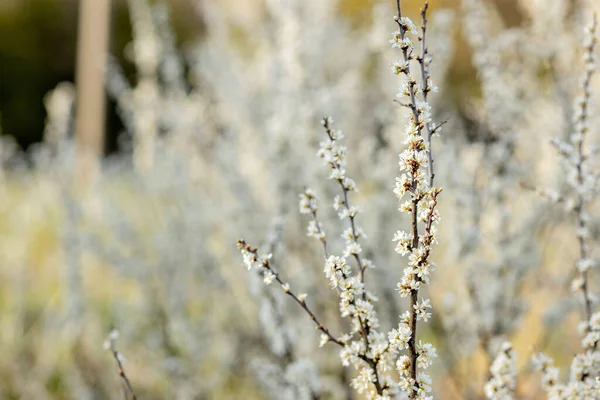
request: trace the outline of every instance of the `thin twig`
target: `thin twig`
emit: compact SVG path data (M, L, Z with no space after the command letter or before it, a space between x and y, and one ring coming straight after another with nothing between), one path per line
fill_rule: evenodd
M302 300L290 290L289 285L284 282L276 271L271 267L269 259L265 258L261 263L260 266L273 274L275 279L282 287L285 293L291 297L309 316L316 326L316 328L326 335L330 341L340 346L344 347L344 344L331 334L329 330L319 321L311 309L307 305L305 300ZM239 239L237 245L240 250L246 251L254 255L259 260L258 249L250 247L243 239Z
M116 347L116 340L118 336L118 331L112 329L108 337L105 347L106 347L110 350L117 365L119 375L122 380L124 389L124 395L125 399L138 400L136 395L129 379L125 371L123 364L123 360L122 356L118 351Z

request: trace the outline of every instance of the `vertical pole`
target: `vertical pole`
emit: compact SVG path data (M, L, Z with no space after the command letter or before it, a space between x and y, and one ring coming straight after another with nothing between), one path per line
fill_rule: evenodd
M106 102L105 95L105 74L107 62L109 31L110 0L80 0L79 5L76 69L75 162L71 185L65 187L62 194L65 206L67 230L66 249L67 313L70 324L69 333L76 337L82 327L84 301L83 297L82 268L79 258L79 247L76 240L77 230L80 220L77 208L86 203L84 199L90 194L90 184L95 181L99 172L100 160L103 151L104 139Z
M104 142L105 116L105 73L106 69L109 37L109 28L110 0L80 0L77 47L76 74L76 118L75 127L77 159L76 183L90 182L97 172L99 160L102 154Z

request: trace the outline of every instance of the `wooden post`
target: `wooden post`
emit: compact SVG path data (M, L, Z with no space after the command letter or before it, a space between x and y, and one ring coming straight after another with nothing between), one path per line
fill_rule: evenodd
M76 148L75 163L71 183L63 192L69 235L76 233L79 222L77 214L73 212L73 207L82 207L87 204L85 200L92 193L89 189L98 176L101 157L103 153L106 105L105 76L107 61L109 30L110 0L80 0L77 43L76 76L76 85L75 144ZM84 297L83 299L82 265L79 261L79 249L76 245L67 243L66 253L67 311L69 326L67 332L75 338L82 329Z
M105 74L107 61L109 32L110 0L80 0L78 31L76 70L76 118L75 127L77 159L76 183L83 183L90 182L98 171L99 160L103 153L104 139L106 102L105 95Z

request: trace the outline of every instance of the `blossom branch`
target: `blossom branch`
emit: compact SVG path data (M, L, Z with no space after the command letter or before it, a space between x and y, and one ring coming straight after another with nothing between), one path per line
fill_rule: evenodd
M517 367L516 366L516 356L511 344L505 341L501 346L500 351L497 355L490 368L491 377L484 387L484 391L486 398L491 400L502 399L510 399L514 398L516 386Z
M342 201L337 200L333 207L338 208L342 206L344 210L340 215L340 219L347 215L350 221L351 231L344 232L344 237L348 243L346 252L346 256L353 255L358 265L361 277L361 282L364 286L365 281L364 272L370 264L363 264L360 256L361 248L357 238L364 236L364 232L356 227L355 220L358 210L356 207L351 206L348 196L348 191L358 191L358 190L353 180L345 176L345 173L339 159L333 159L328 161L331 167L335 171L334 175L342 190L344 198ZM332 119L328 117L322 118L322 124L330 140L334 142L342 137L339 132L334 132L330 126ZM366 297L366 292L363 292L363 301Z
M300 195L300 213L308 213L312 215L312 220L308 227L308 231L307 236L315 238L322 242L324 255L326 260L329 256L327 248L327 237L318 218L317 213L318 209L316 203L316 198L314 193L312 190L305 187Z
M244 240L240 239L236 245L241 252L246 266L250 269L257 267L263 270L264 279L266 284L270 284L274 280L280 284L284 292L292 298L309 316L316 326L316 329L322 332L321 345L328 342L332 342L342 347L347 348L347 337L340 340L333 336L330 332L318 319L306 303L306 294L297 295L292 292L288 283L284 282L276 271L273 270L270 263L270 255L263 256L259 256L258 249L250 247ZM357 356L376 371L376 361L363 354ZM382 393L384 389L378 382L374 382L378 393ZM342 275L346 278L346 273L341 265ZM363 323L361 319L361 327Z
M426 310L431 307L429 299L424 299L419 304L419 288L429 282L429 275L434 266L429 260L432 245L435 241L435 223L439 222L439 215L436 209L437 197L442 189L434 188L433 157L430 144L432 135L440 128L442 124L434 128L431 123L431 109L426 96L433 88L429 74L429 58L426 45L427 17L428 4L421 9L422 25L421 35L417 37L421 43L421 54L415 58L413 51L413 43L407 34L418 35L415 25L409 18L402 16L401 3L397 0L397 14L394 18L399 28L393 33L392 46L401 49L403 59L392 66L392 72L405 78L397 97L409 99L408 107L411 111L405 133L408 147L400 156L400 165L401 177L396 179L395 194L400 201L406 193L410 193L410 199L401 204L400 211L411 213L411 233L398 231L393 239L398 242L395 250L403 256L410 253L409 265L404 269L404 276L398 287L401 295L409 298L409 311L402 316L403 321L398 328L406 342L400 347L406 347L408 356L398 361L401 378L400 386L406 389L411 400L430 391L429 377L423 373L417 374L417 364L426 369L435 355L435 350L429 345L416 344L417 321L421 319L427 321L432 315ZM411 73L411 63L415 59L421 66L421 84L417 83ZM419 222L424 224L423 236L419 235ZM423 100L417 100L419 94Z
M598 41L597 33L598 27L597 15L594 15L592 25L586 29L584 64L585 68L581 85L582 95L576 102L574 122L574 131L570 136L570 142L552 141L565 164L568 178L567 182L573 194L565 193L569 198L565 204L574 204L570 209L576 216L576 233L579 250L579 257L576 263L576 269L580 276L572 281L571 288L581 293L584 311L583 320L579 327L582 338L581 343L583 351L575 355L571 364L569 382L565 384L556 383L559 373L558 369L552 366L552 360L542 353L533 358L538 370L542 372L542 385L550 397L558 393L573 393L576 398L594 398L600 388L597 378L600 367L600 354L597 347L600 342L600 312L593 313L591 296L589 292L589 270L597 265L597 261L590 257L588 246L589 232L587 207L598 191L597 176L590 171L589 156L584 149L584 142L589 130L589 112L591 96L591 82L596 69L597 62L595 52Z
M431 60L428 54L428 49L426 43L427 21L428 2L426 2L421 10L421 16L422 20L421 33L419 40L421 43L421 53L417 60L420 64L422 81L423 95L423 101L427 103L428 101L428 95L430 91L437 91L436 87L432 87L429 72L429 67ZM432 128L431 122L429 120L425 125L428 150L428 161L430 177L429 184L432 187L435 175L433 165L433 160L431 144L431 137L444 123L440 124L436 128Z
M331 126L333 120L326 116L321 122L329 139L320 144L320 148L317 154L322 158L331 169L329 178L337 181L342 190L343 198L336 196L333 206L337 212L340 219L348 218L351 226L343 232L342 236L346 242L344 257L329 256L326 252L326 274L340 295L340 305L342 312L342 316L350 316L355 321L365 349L364 353L359 353L358 358L366 361L372 372L372 381L378 394L382 394L387 385L381 385L378 368L379 358L367 355L373 347L372 328L378 325L372 304L373 297L369 295L364 286L365 269L374 267L371 261L360 257L362 249L357 239L366 236L361 228L357 226L355 219L359 212L358 208L350 204L348 192L358 191L355 182L346 175L345 166L347 148L335 143L344 137L342 132L333 130ZM309 224L308 235L324 241L320 225L316 217L316 201L311 193L306 194L306 190L301 195L300 209L302 213L312 214L314 220ZM360 276L359 280L349 276L349 271L345 270L345 261L348 256L353 256L357 263Z
M282 280L277 272L273 270L270 264L270 255L259 257L258 249L250 247L243 239L238 239L237 246L243 255L244 262L249 270L256 266L263 271L263 278L266 284L270 284L274 280L280 284L284 292L292 298L309 316L316 326L316 329L320 330L329 339L327 340L344 347L344 344L333 336L330 332L318 319L306 303L306 294L295 295L290 289L290 285Z
M588 325L592 314L590 295L589 291L588 272L590 264L588 258L586 241L588 229L587 224L588 219L584 209L586 198L585 186L586 182L589 178L585 176L586 172L586 157L584 153L584 141L589 129L588 123L590 99L591 95L591 81L596 69L595 54L595 50L598 40L596 36L598 23L596 14L594 14L592 26L589 29L589 34L588 41L585 47L585 71L582 85L583 95L578 105L579 109L576 114L575 127L576 131L573 136L573 140L576 145L576 157L575 162L577 186L583 190L577 190L577 204L575 208L575 212L577 216L577 232L579 248L579 259L578 268L580 272L581 289L584 305L585 321Z

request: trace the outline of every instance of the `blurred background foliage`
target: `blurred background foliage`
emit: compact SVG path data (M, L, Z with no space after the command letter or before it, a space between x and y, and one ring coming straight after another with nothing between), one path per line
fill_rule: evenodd
M0 5L0 124L3 134L14 136L21 147L26 149L33 143L41 141L46 116L43 104L44 95L62 81L75 81L74 67L77 29L78 0L1 0ZM203 35L202 18L192 0L167 0L171 13L171 21L180 46ZM134 78L135 71L132 65L126 62L124 55L126 46L132 39L131 26L125 1L114 0L111 18L111 52L119 61L128 77ZM445 94L459 98L461 90L476 90L474 72L470 64L469 49L464 45L458 45L449 80L454 91ZM360 29L370 23L370 14L375 0L339 0L339 13L345 16L355 29ZM111 153L117 150L117 134L123 127L115 112L115 104L109 101L107 120L106 151ZM515 0L495 0L507 26L518 25L522 18ZM261 13L261 1L201 0L206 1L219 1L235 12L246 12ZM432 0L431 5L432 9L439 7L457 7L458 0ZM407 11L414 16L420 6L419 2L407 2ZM235 27L230 27L233 40L243 41L243 35L235 37Z
M75 66L78 12L79 1L75 0L3 0L0 4L0 127L3 133L15 137L20 146L26 149L33 143L41 141L46 117L43 102L43 97L61 81L75 82ZM132 39L130 19L125 1L116 0L112 3L110 37L111 54L119 60L126 74L130 78L134 76L134 68L125 61L124 53L126 46ZM181 44L202 34L202 23L192 2L185 0L168 0L171 11L171 21L177 37ZM107 130L106 150L110 153L116 150L116 136L122 126L114 110L114 103L110 103Z

